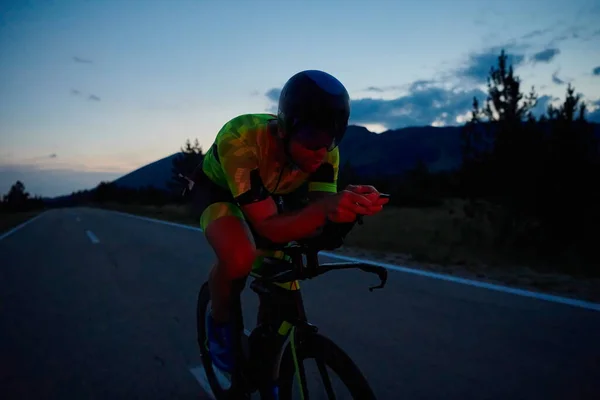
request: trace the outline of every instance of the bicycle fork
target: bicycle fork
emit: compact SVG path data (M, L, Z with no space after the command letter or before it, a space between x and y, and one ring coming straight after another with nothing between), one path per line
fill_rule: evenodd
M283 321L274 336L275 340L266 341L271 343L270 352L268 349L268 368L264 370L265 381L261 393L264 399L275 400L279 400L278 391L279 391L278 382L280 382L279 372L281 371L281 366L288 349L293 362L294 376L299 384L298 388L301 399L304 399L307 392L307 386L304 368L300 365L298 355L298 346L304 333L317 332L316 327L305 322L299 325L295 325L287 321Z

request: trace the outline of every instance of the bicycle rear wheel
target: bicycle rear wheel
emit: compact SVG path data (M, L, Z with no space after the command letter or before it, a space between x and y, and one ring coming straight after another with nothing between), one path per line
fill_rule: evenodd
M317 364L322 382L320 392L325 392L328 399L339 399L348 397L335 392L331 383L330 374L327 369L333 370L345 388L344 392L349 393L350 398L364 400L375 399L375 395L363 374L352 360L343 350L327 337L317 333L310 333L300 340L293 347L291 341L284 353L280 368L278 385L279 389L279 400L285 400L317 398L315 393L309 396L304 361L313 359Z

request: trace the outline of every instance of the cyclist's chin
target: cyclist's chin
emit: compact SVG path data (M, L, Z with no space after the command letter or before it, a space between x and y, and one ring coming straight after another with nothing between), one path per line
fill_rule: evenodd
M322 162L323 161L306 160L301 161L303 162L298 163L298 166L303 172L308 173L313 173L321 166Z

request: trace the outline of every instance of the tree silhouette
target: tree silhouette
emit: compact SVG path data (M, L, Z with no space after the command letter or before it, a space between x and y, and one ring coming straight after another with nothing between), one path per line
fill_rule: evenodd
M25 210L30 196L25 189L25 185L19 180L12 185L8 193L4 196L4 200L6 207L10 210Z
M575 95L575 89L569 83L563 104L558 107L548 107L548 116L542 120L547 126L544 166L543 189L540 197L539 210L547 236L553 246L568 247L575 243L579 248L586 247L585 251L595 253L594 244L590 242L591 234L600 220L597 205L600 200L600 193L592 188L600 181L600 153L597 139L594 135L593 128L585 119L586 108L579 95Z
M600 220L596 206L600 200L600 195L589 188L600 180L600 152L592 127L585 119L586 107L569 83L564 101L559 107L549 105L546 113L537 120L531 112L538 100L533 87L527 95L521 93L520 80L506 63L506 56L503 50L498 58L498 67L492 67L488 79L488 96L481 108L476 97L473 101L473 109L470 121L462 129L462 164L458 175L460 179L460 193L470 199L486 199L502 206L507 212L497 228L504 244L533 246L554 250L542 253L556 255L564 248L579 254L595 255L589 242L593 228Z
M490 74L487 79L488 94L482 108L474 97L472 117L462 131L463 162L461 168L461 192L469 199L481 198L494 199L510 209L509 218L504 224L505 233L501 235L505 240L518 228L517 220L523 220L536 206L538 182L542 170L543 146L542 134L532 113L537 101L537 95L533 87L527 96L521 93L521 81L514 73L512 65L507 65L507 57L503 49L498 58L498 65L490 67Z
M172 171L172 175L171 179L167 184L173 195L176 199L181 198L181 194L184 188L188 186L188 181L184 177L188 177L193 179L197 178L196 174L204 158L204 154L197 138L192 143L188 138L181 149L181 153L173 159L171 171Z
M18 179L11 187L8 193L2 196L0 203L0 210L7 211L27 211L44 208L46 204L44 200L41 196L32 196L27 192L24 183Z

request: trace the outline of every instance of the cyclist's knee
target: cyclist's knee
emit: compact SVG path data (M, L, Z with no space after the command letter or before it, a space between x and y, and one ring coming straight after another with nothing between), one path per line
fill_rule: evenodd
M240 218L228 216L212 221L205 231L208 240L215 252L218 259L218 268L222 270L230 280L246 277L250 272L257 253L251 234L245 222Z
M219 260L219 267L224 269L228 277L232 280L246 277L250 273L256 254L254 247L249 244L237 242L231 249L230 253L220 255Z

